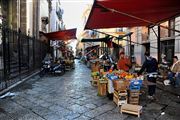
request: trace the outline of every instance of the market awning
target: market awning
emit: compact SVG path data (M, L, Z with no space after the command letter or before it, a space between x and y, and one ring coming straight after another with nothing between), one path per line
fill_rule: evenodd
M89 39L85 39L85 38L80 41L82 42L103 42L111 40L110 39L106 37L105 38L101 38Z
M121 45L119 45L112 41L112 37L96 38L95 39L82 39L81 42L103 42L106 43L108 47L112 48L113 46L115 49L116 47L121 47ZM92 47L89 47L89 48L92 48ZM97 46L95 46L96 48ZM94 46L93 46L94 47Z
M64 40L77 39L76 36L76 29L69 29L67 30L63 30L55 32L48 33L44 33L45 36L50 40Z
M94 49L99 47L99 45L94 45L96 46L92 46L85 48L85 50L89 50Z
M94 29L105 28L126 27L143 26L147 26L153 24L169 19L176 16L180 14L180 0L95 0L94 4L85 27L85 29Z

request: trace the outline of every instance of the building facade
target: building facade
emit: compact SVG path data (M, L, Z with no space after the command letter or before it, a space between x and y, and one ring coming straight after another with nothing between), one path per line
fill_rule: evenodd
M160 55L164 54L165 55L168 62L172 63L172 57L176 55L177 56L180 58L180 33L160 27L160 46L159 51L158 48L157 36L158 34L158 26L155 26L150 28L148 27L138 27L130 28L127 30L133 32L132 39L130 39L136 43L132 43L132 51L135 56L136 56L137 62L138 64L142 64L144 61L144 53L145 51L149 51L151 55L152 56L158 59L158 51L159 53ZM170 20L161 23L160 25L162 25L168 27L172 29L180 30L180 17L175 17L177 18L168 19ZM128 47L130 47L129 45ZM160 59L159 61L161 61Z
M41 63L42 60L48 49L48 45L39 40L39 31L42 30L41 23L42 25L42 17L49 17L49 11L48 11L51 5L51 1L49 0L0 0L0 91L17 82L23 78L22 74L24 77L32 72L36 69L40 67ZM43 8L43 3L46 3L47 8L46 6L47 11L43 10L45 11L39 10ZM49 29L48 27L47 27L46 28L47 33ZM46 11L46 15L42 13ZM16 81L12 81L15 79L16 77Z
M51 1L52 5L52 9L50 13L50 32L54 32L62 30L66 29L65 28L64 25L65 27L63 20L63 12L64 12L62 8L61 9L61 5L60 0L53 0ZM64 42L60 40L56 40L52 41L49 42L51 42L50 44L53 48L53 53L54 59L55 59L59 58L63 56L62 50L61 49L63 45L64 47Z

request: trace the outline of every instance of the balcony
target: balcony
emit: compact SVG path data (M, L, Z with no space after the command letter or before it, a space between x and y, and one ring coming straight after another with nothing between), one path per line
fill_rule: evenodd
M63 10L59 8L60 9L56 11L57 16L60 22L62 20Z

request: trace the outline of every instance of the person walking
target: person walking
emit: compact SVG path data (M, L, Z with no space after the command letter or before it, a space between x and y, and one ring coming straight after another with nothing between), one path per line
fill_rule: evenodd
M140 70L137 74L138 75L142 74L143 71L146 71L147 72L148 88L148 98L150 99L154 99L155 92L156 88L156 79L158 67L158 63L156 59L152 57L151 57L149 52L145 52L145 54L144 54L146 59L142 66Z

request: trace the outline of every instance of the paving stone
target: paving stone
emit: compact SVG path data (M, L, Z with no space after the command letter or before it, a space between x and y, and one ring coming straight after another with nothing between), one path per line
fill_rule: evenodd
M122 114L118 113L115 113L111 111L107 112L101 115L96 117L96 119L101 120L123 120L128 117L127 116L127 115Z
M73 111L73 112L82 113L83 113L89 110L89 109L83 106L77 105L79 104L75 104L67 108L69 109Z
M45 119L35 114L31 113L27 114L26 114L19 118L17 119L20 120L43 120Z
M84 106L90 109L93 109L97 107L96 105L92 104L88 104L84 105Z
M107 105L104 105L100 107L94 109L90 111L85 113L84 115L89 117L93 118L101 114L111 110L115 107L113 106L112 106L105 104Z
M73 120L79 117L81 115L78 113L74 113L70 114L66 116L64 117L69 120Z
M64 117L72 114L74 113L76 113L72 111L67 109L63 109L63 111L56 111L55 113L60 116Z
M82 115L82 116L76 118L73 120L90 120L90 118Z
M62 107L58 105L53 105L49 107L49 109L55 112L59 112L62 111L62 113L65 109Z
M148 106L143 109L149 110L153 110L151 111L155 110L159 111L165 106L155 103L151 103L147 105Z
M66 120L66 119L56 114L52 114L44 116L45 119L48 120Z
M4 114L0 112L0 120L13 120L13 118L12 118L6 114Z
M52 111L48 109L41 106L36 106L32 108L32 111L37 114L41 116L44 116L48 114L50 113L48 112L53 113Z

